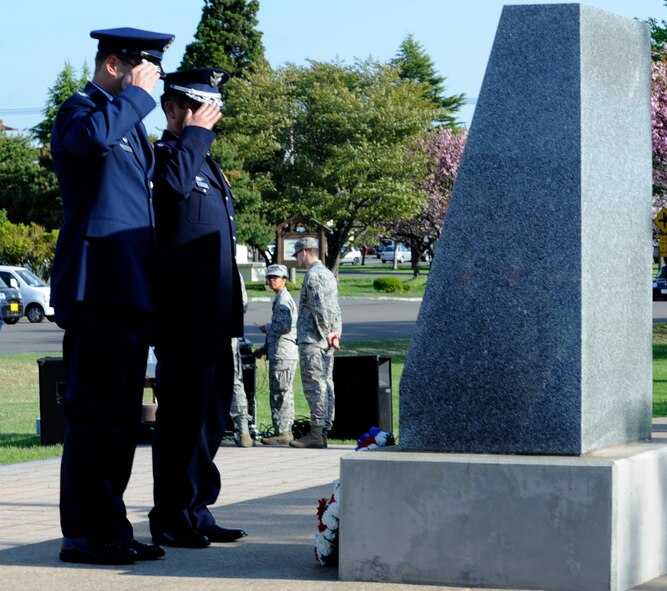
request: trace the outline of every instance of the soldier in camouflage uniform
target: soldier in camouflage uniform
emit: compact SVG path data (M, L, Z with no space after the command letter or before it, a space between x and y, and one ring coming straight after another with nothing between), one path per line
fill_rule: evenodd
M327 432L333 425L335 406L333 375L333 361L334 351L340 349L340 340L342 329L341 313L338 301L338 291L336 278L319 259L319 247L317 239L307 237L296 241L295 254L299 267L307 269L300 294L299 315L297 326L297 337L303 389L311 410L310 432L300 439L290 442L290 446L300 448L325 448L327 444Z
M275 435L261 439L264 445L285 445L292 441L292 428L294 420L294 399L292 387L298 360L297 333L297 310L295 302L286 287L288 272L284 265L270 265L267 270L267 281L270 287L276 294L272 306L272 315L271 322L259 327L260 331L266 334L266 341L263 347L255 351L255 357L260 358L266 353L269 363L270 405Z

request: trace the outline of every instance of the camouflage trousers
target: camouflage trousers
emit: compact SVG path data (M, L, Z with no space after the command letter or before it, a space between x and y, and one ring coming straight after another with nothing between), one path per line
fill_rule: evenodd
M238 340L238 338L232 338L232 349L234 369L234 380L232 400L230 410L230 416L233 421L251 420L248 410L248 405L247 398L243 381L243 371L241 355Z
M333 424L335 413L335 399L333 377L334 349L330 348L323 349L316 344L302 343L299 346L299 358L301 369L301 375L304 394L309 404L311 415L311 426L324 428L329 431Z
M276 434L280 434L291 435L294 421L294 405L293 382L296 371L297 364L297 360L273 360L269 359L269 372L270 406L273 424Z

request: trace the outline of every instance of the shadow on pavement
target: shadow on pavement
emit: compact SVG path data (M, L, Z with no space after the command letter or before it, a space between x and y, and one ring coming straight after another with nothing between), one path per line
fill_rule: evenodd
M58 561L60 539L0 551L0 567L4 590L49 588L68 589L112 589L119 591L126 589L165 589L162 579L172 577L180 579L182 588L189 590L209 587L194 586L182 579L217 579L217 589L223 588L219 579L246 579L265 580L262 589L281 589L268 581L285 581L285 589L296 588L287 581L311 581L310 588L323 588L311 582L337 581L337 568L319 566L314 557L313 541L316 525L316 510L318 498L331 495L331 485L326 485L215 508L214 513L219 524L245 528L249 535L244 540L230 544L215 544L201 550L165 548L167 554L163 560L142 562L129 566L103 566L68 564ZM143 542L149 539L148 522L135 523L135 536ZM155 579L151 582L137 580L145 578ZM249 588L243 583L243 589Z

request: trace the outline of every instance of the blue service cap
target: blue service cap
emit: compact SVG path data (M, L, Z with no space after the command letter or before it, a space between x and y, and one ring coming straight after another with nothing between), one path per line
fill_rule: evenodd
M171 45L174 39L174 35L143 30L127 27L91 31L90 36L99 41L98 50L116 54L122 56L139 60L146 60L156 65L162 73L161 62L164 51Z
M220 92L218 87L228 81L230 77L229 73L225 70L218 68L198 68L196 69L182 70L166 74L164 81L164 90L174 90L182 93L189 98L200 103L209 103L222 106L222 101Z

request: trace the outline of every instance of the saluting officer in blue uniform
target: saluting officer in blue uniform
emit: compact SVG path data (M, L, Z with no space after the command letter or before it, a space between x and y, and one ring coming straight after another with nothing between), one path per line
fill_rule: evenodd
M234 201L229 184L218 166L208 153L215 136L213 129L220 118L221 97L218 86L230 77L222 69L195 69L167 74L161 103L167 119L167 129L155 147L154 199L159 264L158 312L156 318L156 391L158 406L153 445L154 507L148 516L154 543L180 547L201 548L213 542L231 542L246 535L243 530L222 528L207 508L216 501L221 487L220 474L213 460L224 434L233 392L233 364L231 337L243 335L243 311L240 281L235 259L235 240ZM205 311L205 317L196 322L184 311L190 307ZM192 298L183 297L188 291Z
M51 277L51 299L58 325L65 329L63 344L64 371L67 388L64 403L66 430L61 468L60 516L64 539L59 557L64 561L100 564L123 564L162 557L164 550L153 544L142 544L135 540L122 497L129 479L140 427L142 399L152 314L154 310L155 242L150 183L155 159L142 119L156 106L150 94L162 74L160 63L164 50L172 43L172 35L126 28L91 31L91 37L99 41L94 77L82 90L63 103L54 122L51 148L64 206L64 222L59 235Z

